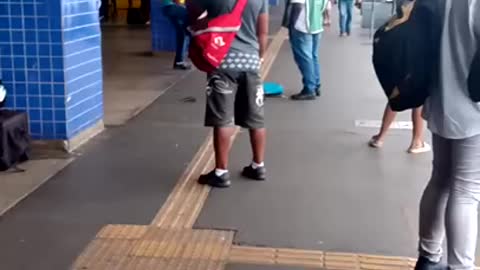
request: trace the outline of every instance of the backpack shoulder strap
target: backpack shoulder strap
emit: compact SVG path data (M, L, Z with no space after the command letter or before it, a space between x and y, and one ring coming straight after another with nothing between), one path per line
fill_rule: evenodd
M242 14L248 2L248 0L237 0L237 2L231 14L237 17L238 15L238 17L242 16Z

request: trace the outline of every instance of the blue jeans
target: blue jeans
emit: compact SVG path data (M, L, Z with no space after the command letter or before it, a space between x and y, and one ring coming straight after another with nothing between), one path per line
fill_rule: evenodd
M340 30L341 34L346 34L344 33L350 34L351 32L352 19L353 15L353 11L354 1L352 0L339 0L338 7L339 5L340 21Z
M294 59L302 75L303 87L303 92L308 93L315 93L316 89L320 87L321 84L320 79L320 66L318 53L319 49L321 34L309 34L301 32L291 27L289 34L289 38L293 53Z
M189 37L186 29L187 25L187 21L188 17L186 8L182 6L178 5L169 5L163 7L163 13L169 20L175 28L176 34L176 49L175 64L184 62L186 57L189 41Z

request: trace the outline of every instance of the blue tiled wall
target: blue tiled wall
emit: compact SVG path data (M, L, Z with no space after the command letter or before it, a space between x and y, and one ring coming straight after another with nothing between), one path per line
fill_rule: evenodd
M152 47L153 51L175 51L176 43L176 34L174 28L163 14L161 6L161 1L155 0L151 0L151 21L152 43Z
M27 111L30 119L30 127L33 137L37 139L69 139L100 120L103 116L101 43L98 13L94 0L0 0L0 76L9 92L7 107L16 110Z

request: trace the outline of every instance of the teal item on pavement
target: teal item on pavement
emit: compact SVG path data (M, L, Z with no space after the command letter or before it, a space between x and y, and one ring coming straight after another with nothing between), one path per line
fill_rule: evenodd
M277 83L271 82L265 82L264 85L264 92L265 96L279 96L283 94L284 93L284 89L283 86Z

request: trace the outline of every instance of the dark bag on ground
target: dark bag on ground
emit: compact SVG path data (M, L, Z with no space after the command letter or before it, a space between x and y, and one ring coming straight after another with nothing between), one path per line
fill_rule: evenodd
M0 171L5 171L16 167L18 164L28 160L30 151L31 140L29 135L28 120L26 113L7 110L0 110Z
M392 19L375 32L373 50L373 64L379 81L389 101L390 107L395 111L401 111L422 106L429 95L430 86L435 74L435 70L438 66L440 42L442 27L442 19L439 0L418 0L414 1L406 1Z

